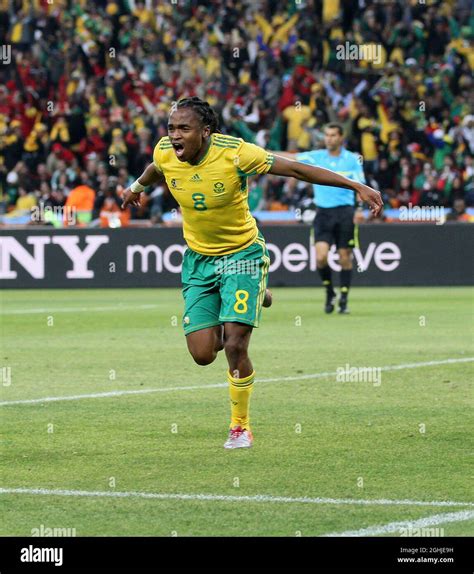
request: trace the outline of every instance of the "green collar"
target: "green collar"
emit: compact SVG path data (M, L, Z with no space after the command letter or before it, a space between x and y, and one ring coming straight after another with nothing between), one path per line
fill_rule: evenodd
M197 166L203 163L207 157L209 153L210 148L212 144L212 135L214 134L211 134L209 138L208 145L204 155L203 156L197 164L193 164L189 162L186 162L190 165Z

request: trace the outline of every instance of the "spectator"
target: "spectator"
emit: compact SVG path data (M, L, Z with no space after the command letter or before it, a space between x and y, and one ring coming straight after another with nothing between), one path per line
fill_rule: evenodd
M403 176L400 181L400 184L397 193L396 199L397 207L403 206L407 206L411 202L412 198L413 191L412 190L410 178L407 176Z
M292 104L284 109L282 114L287 123L287 139L288 143L287 147L289 151L298 151L298 142L304 123L308 121L312 116L310 108L307 104L307 98L301 98L295 96Z
M76 221L78 225L87 225L92 219L92 211L94 206L95 194L94 190L87 185L81 183L70 191L65 204L65 216L64 221L66 225L72 218Z
M37 203L36 197L32 193L28 193L24 187L20 186L18 189L18 197L16 201L14 209L4 216L4 222L7 223L9 218L14 218L25 215L29 215L31 213L31 209L35 207Z
M410 188L411 200L449 205L461 197L468 207L474 206L474 116L469 106L474 65L471 45L470 13L465 2L441 3L425 6L415 2L352 1L280 2L242 0L237 7L230 2L183 3L177 11L164 2L96 2L62 3L59 10L44 2L16 1L14 10L8 10L8 3L0 1L0 23L8 30L6 41L14 45L12 65L0 67L0 192L4 209L15 209L20 187L45 191L49 182L50 196L67 194L81 171L95 194L103 193L113 176L124 186L141 172L157 141L167 133L167 111L171 102L185 95L198 95L210 101L221 114L221 130L275 149L315 149L321 144L322 127L330 121L343 120L349 146L363 155L368 179L378 183L386 200L395 205L405 200ZM262 177L257 186L268 205L290 207L300 199L300 191ZM347 39L358 45L381 45L381 64L368 60L336 60L336 47ZM175 205L166 187L163 192L133 215L158 218ZM405 176L412 186L400 185Z
M421 194L420 203L421 206L442 206L442 195L437 188L435 178L430 175L427 179L423 187L423 190Z
M102 202L99 215L101 227L110 227L114 228L119 227L124 227L128 225L130 218L130 208L123 211L120 208L121 201L117 196L114 190L109 188L106 192Z
M364 169L366 172L367 176L371 176L377 171L378 163L378 147L377 143L380 130L380 125L376 118L372 116L367 105L363 104L362 103L359 116L356 118L355 123L357 129L360 133L360 142L358 148L361 149L362 155L364 159Z
M465 202L463 198L458 198L454 200L453 210L452 208L451 212L447 215L447 221L455 221L470 222L474 221L474 217L469 215L466 211L466 207Z

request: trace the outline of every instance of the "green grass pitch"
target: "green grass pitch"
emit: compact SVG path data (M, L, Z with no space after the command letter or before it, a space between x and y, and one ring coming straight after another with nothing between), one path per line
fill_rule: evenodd
M246 536L314 536L382 526L399 521L413 521L439 514L474 510L472 488L472 363L463 360L473 356L473 291L467 288L354 288L350 298L351 316L324 315L322 289L274 289L274 306L263 310L262 324L252 335L250 353L257 375L250 409L255 441L253 449L224 451L229 418L228 393L225 384L226 362L222 352L211 366L197 367L188 353L181 327L182 300L180 290L95 290L3 291L1 295L2 338L1 451L0 535L30 536L34 528L74 528L78 536ZM369 381L338 381L335 372L347 364L352 367L403 367L381 371L380 386ZM341 503L341 499L373 500L452 501L472 504L454 507ZM474 536L473 518L440 525L446 536ZM10 403L35 399L166 388L170 390L56 401ZM14 488L62 490L68 495L7 492ZM180 494L189 498L143 498L129 493ZM409 368L405 365L453 359L453 363ZM292 501L299 497L335 499L321 502ZM122 497L108 497L100 493L127 493ZM257 495L269 497L261 500L239 498ZM98 495L74 496L74 490ZM212 495L200 501L199 494Z

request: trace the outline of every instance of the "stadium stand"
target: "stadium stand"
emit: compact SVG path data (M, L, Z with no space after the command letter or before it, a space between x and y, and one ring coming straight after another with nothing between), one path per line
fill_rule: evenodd
M472 46L474 19L470 0L434 1L317 0L283 1L120 1L0 0L0 221L3 225L46 223L61 226L68 223L63 219L42 217L45 207L75 206L79 211L77 225L119 226L138 221L145 225L175 223L177 206L167 188L149 189L143 206L125 214L119 214L119 194L149 163L155 142L167 132L167 114L171 101L194 94L208 100L220 114L222 131L270 149L296 151L321 147L324 123L336 120L344 126L348 148L362 154L368 182L382 191L387 208L384 220L397 220L398 207L410 205L454 207L449 219L472 221L474 202L474 118L472 104L474 53ZM260 220L296 221L295 213L312 206L312 186L265 175L251 182L249 202ZM32 219L32 206L41 215Z

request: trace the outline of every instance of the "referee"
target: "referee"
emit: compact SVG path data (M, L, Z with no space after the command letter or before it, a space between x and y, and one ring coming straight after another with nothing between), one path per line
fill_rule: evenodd
M356 243L354 218L356 200L354 191L349 189L313 184L315 201L318 208L314 223L314 237L316 250L317 266L322 282L326 289L325 313L332 313L335 307L336 293L334 289L331 269L328 264L328 255L331 245L335 243L339 256L340 270L340 295L338 312L342 314L349 314L348 303L348 297L351 281L353 262L352 250ZM365 183L363 168L358 155L349 151L343 147L344 138L342 126L336 123L330 123L325 126L324 133L325 149L310 151L294 154L285 153L281 154L308 164L329 169L358 182Z

